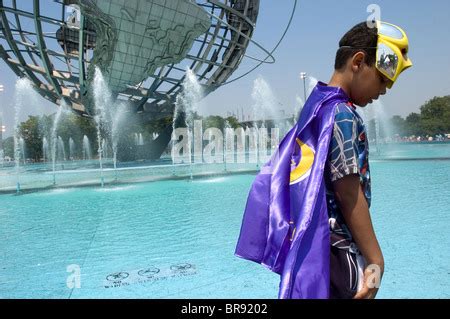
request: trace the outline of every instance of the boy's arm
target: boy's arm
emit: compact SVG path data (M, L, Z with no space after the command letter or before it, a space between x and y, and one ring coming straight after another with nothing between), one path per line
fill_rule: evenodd
M382 253L375 234L370 216L368 205L360 184L359 176L356 174L350 174L333 182L333 186L335 195L346 223L358 247L366 261L367 265L378 265L380 268L380 275L382 275L384 268L384 261ZM365 279L363 290L354 297L359 298L374 298L378 289L367 287ZM373 273L366 268L364 276L369 276Z

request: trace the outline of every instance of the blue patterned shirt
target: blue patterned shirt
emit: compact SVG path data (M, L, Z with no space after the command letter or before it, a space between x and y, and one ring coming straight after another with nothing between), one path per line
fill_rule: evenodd
M330 143L325 171L326 195L329 218L331 243L335 247L349 250L356 253L357 249L356 245L353 241L351 233L346 224L335 197L332 185L332 182L350 174L358 174L363 191L370 208L371 196L370 175L368 158L369 152L369 148L365 126L362 119L356 111L355 107L350 103L343 103L336 106L334 127Z

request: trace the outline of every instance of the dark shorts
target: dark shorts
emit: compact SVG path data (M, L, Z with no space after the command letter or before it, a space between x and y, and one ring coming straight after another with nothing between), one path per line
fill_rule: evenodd
M356 254L352 253L347 250L337 248L331 245L330 256L330 299L351 299L357 293L358 279L358 270Z

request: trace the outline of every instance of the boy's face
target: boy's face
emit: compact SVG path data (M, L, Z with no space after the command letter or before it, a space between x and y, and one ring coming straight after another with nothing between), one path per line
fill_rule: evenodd
M351 84L351 98L354 104L363 107L378 99L380 95L384 95L390 80L387 78L376 69L375 65L371 66L362 61L352 61L357 64L352 64L353 76Z

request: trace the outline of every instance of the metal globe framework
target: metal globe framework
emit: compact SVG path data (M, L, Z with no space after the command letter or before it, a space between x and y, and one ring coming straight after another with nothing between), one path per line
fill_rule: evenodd
M259 0L113 0L15 1L0 0L0 56L17 76L30 79L35 89L48 100L59 105L63 102L79 113L88 116L94 114L89 95L95 65L101 69L117 99L128 100L131 110L142 115L145 120L155 119L173 114L174 102L182 88L181 84L185 76L186 68L190 68L196 75L206 94L210 93L227 81L243 60L250 42L254 44L265 53L265 61L272 55L252 40L259 9Z

